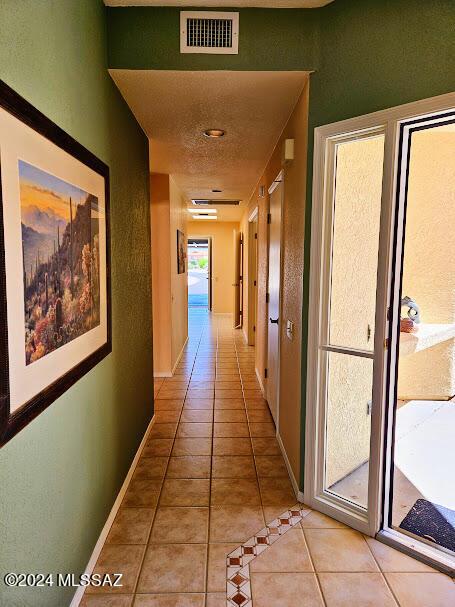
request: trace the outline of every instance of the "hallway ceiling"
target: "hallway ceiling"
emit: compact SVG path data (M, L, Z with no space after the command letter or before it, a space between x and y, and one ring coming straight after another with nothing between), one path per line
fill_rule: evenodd
M238 7L282 8L314 8L324 6L335 0L192 0L104 0L105 5L110 6L172 6L183 7L187 6L196 7L227 7L231 8Z
M152 172L171 174L188 200L196 198L226 200L238 199L243 202L237 207L218 207L218 219L224 221L238 221L262 173L308 77L307 72L289 72L209 71L123 70L113 69L109 72L150 140L150 168ZM219 139L209 139L203 135L203 131L212 128L225 129L226 135ZM220 189L222 193L212 193L212 189Z

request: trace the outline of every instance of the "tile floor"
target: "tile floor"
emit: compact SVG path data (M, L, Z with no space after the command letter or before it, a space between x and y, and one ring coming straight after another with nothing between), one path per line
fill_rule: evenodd
M123 587L110 590L91 588L86 591L80 607L226 607L226 556L286 510L295 505L295 499L284 462L274 435L274 427L254 373L254 350L244 344L242 335L231 328L231 319L225 316L208 316L205 310L191 309L190 314L190 339L174 377L155 382L155 421L121 506L96 565L95 572L123 572ZM252 598L244 607L345 606L448 607L455 604L455 585L451 579L308 508L303 518L249 564Z

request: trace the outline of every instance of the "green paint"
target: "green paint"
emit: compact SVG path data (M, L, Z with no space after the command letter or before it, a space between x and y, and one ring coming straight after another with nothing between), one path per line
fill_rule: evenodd
M318 47L318 12L313 10L289 9L231 9L240 12L239 35L239 55L180 54L180 9L171 7L132 7L130 8L107 8L107 15L109 48L108 57L109 68L169 70L290 70L311 69L317 65Z
M28 572L83 572L152 413L150 260L147 141L107 73L105 10L100 0L3 0L0 5L0 77L111 167L111 184L113 331L113 352L5 446L0 451L0 579L5 571ZM69 605L74 589L6 589L0 580L0 605L11 607L62 607Z

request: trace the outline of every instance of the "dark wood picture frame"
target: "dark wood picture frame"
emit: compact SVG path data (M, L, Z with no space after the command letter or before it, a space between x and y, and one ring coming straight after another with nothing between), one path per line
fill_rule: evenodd
M8 332L4 226L1 165L0 166L0 448L13 437L112 351L111 304L109 199L109 167L18 94L0 79L0 107L98 174L104 179L105 191L106 267L106 293L107 339L104 344L12 413L10 413Z

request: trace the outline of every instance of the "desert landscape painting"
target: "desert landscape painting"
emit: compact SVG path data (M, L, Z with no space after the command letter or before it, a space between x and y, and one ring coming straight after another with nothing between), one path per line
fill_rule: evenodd
M51 352L91 330L100 323L100 255L99 251L100 211L97 197L24 161L19 161L24 297L25 327L25 358L28 365L42 358Z

